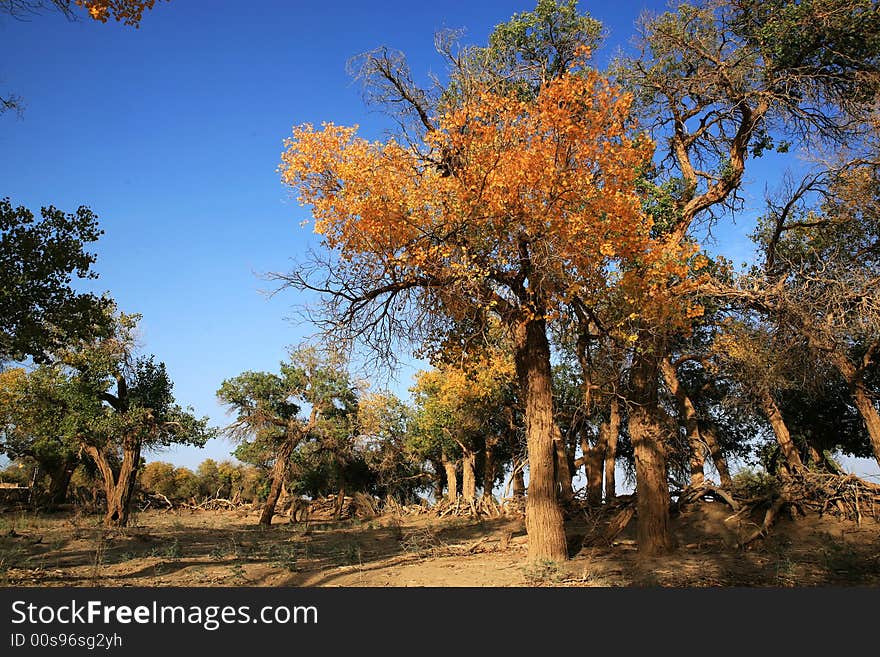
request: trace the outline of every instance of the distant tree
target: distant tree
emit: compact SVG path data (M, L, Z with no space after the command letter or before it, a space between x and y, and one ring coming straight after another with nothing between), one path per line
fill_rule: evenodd
M17 459L8 464L3 470L0 470L0 482L4 483L15 484L22 487L27 487L33 479L34 469L37 465L31 459Z
M50 206L41 209L41 219L36 219L33 213L22 206L14 207L7 198L0 200L0 332L0 360L21 360L28 356L44 363L52 353L73 341L105 335L109 328L106 317L111 301L88 294L75 292L71 286L72 278L95 279L97 275L91 268L96 256L85 251L86 245L97 240L102 233L93 212L83 205L74 213L67 214Z
M342 413L350 412L352 391L348 376L339 357L334 355L324 356L313 347L303 347L292 351L290 360L281 364L280 373L248 372L224 381L217 392L218 399L234 413L236 419L225 429L228 435L246 445L247 455L242 454L250 462L263 462L271 465L270 488L260 519L260 525L270 526L281 491L289 470L291 457L298 444L314 437L321 424L324 428Z
M206 459L199 464L196 473L198 483L199 495L206 498L212 498L216 497L227 498L231 496L233 485L233 477L234 470L230 469L231 464L227 462L219 464L212 459Z
M413 424L413 409L390 392L381 393L363 393L358 402L358 426L360 434L358 440L363 457L368 467L375 477L374 492L378 497L391 497L403 503L417 501L418 492L427 486L431 475L421 468L422 461L409 450L407 440Z
M172 464L160 461L152 461L143 466L140 474L139 481L141 488L148 493L154 493L162 495L172 500L177 498L177 493L174 474L175 468Z

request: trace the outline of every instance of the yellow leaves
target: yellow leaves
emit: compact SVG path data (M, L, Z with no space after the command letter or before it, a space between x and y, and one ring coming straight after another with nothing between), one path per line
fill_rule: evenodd
M27 372L22 368L10 368L0 372L0 408L15 403L27 386Z
M699 304L694 304L688 309L686 314L689 319L697 318L703 315L705 310L703 306Z
M708 258L702 254L698 254L693 260L693 270L698 271L704 269L708 266L709 262Z

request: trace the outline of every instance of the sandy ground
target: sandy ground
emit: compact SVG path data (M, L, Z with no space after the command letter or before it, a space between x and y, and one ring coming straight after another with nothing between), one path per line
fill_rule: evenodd
M872 520L854 523L816 517L780 520L769 535L744 549L736 546L737 533L747 528L729 526L730 511L719 503L704 503L672 519L678 549L666 558L644 559L636 552L633 523L612 545L581 547L588 522L571 522L567 528L573 558L562 564L526 564L526 534L521 517L486 520L408 516L293 525L279 519L270 529L258 528L256 511L151 511L137 514L131 526L123 530L104 530L99 517L69 513L39 514L8 510L0 514L0 586L361 586L759 586L880 585L880 524Z

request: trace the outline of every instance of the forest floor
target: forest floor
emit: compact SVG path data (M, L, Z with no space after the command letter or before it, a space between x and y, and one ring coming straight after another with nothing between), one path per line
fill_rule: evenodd
M567 563L527 565L525 525L520 517L487 519L422 515L294 524L278 517L270 530L257 527L258 512L243 509L232 511L149 511L136 514L130 527L123 530L104 530L98 516L71 513L39 514L18 510L0 511L0 585L7 586L524 586L670 586L674 587L880 585L880 522L864 519L860 525L828 516L781 517L766 536L743 548L737 546L737 528L729 527L730 509L719 503L705 501L672 518L677 548L673 554L657 559L640 558L634 540L635 521L611 544L580 548L587 523L570 522L567 528L573 555Z

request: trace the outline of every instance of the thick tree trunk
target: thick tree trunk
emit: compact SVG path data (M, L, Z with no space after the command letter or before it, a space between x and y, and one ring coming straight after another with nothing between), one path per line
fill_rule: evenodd
M670 500L667 477L667 464L663 425L658 410L659 355L655 353L636 354L631 372L632 402L629 413L629 430L635 457L639 552L648 555L662 554L671 550L672 544L669 522L669 508ZM644 347L657 349L656 343L649 338L639 341Z
M585 461L585 465L587 484L587 501L590 506L597 507L601 505L602 501L603 477L603 468L605 452L602 445L597 444L589 449Z
M446 474L447 486L447 495L449 499L453 501L457 499L458 495L457 476L456 472L457 468L457 464L444 455L442 462Z
M564 519L557 497L558 473L563 463L556 457L560 452L564 453L561 434L554 418L550 353L544 320L530 319L517 326L515 332L515 363L524 408L529 464L529 483L526 507L526 526L529 544L529 561L545 560L560 561L567 559L567 552Z
M820 452L817 448L812 442L808 442L807 446L810 465L815 468L822 467L823 463L823 459Z
M701 429L701 436L705 441L708 448L715 467L719 475L720 481L722 488L730 488L732 484L732 479L728 465L720 446L714 427L707 425Z
M130 504L136 482L136 472L140 461L141 441L133 438L126 440L123 446L123 459L118 476L114 473L106 454L102 449L91 445L84 445L84 449L97 466L102 478L106 500L106 510L103 523L108 527L123 527L127 525L130 513Z
M804 468L800 455L792 440L781 413L769 390L764 389L760 393L760 401L762 409L770 424L782 453L785 458L786 466L792 471L798 471Z
M476 455L472 450L463 448L462 465L462 495L465 501L469 503L474 503L476 499L476 486L475 467Z
M863 382L859 380L852 388L855 405L859 411L866 426L872 446L876 460L880 465L880 416Z
M612 397L610 403L610 410L607 435L607 442L604 461L605 481L605 496L606 502L616 499L616 456L618 439L621 421L619 400L616 393Z
M108 460L106 454L100 449L91 445L84 445L84 449L88 456L93 460L97 467L101 476L106 500L106 505L109 511L110 501L113 499L114 495L116 477Z
M289 465L289 460L294 446L292 438L287 437L276 447L275 459L270 476L271 481L269 494L264 504L259 521L259 524L264 527L270 527L277 503L281 493L282 487Z
M72 475L80 463L76 458L69 460L64 460L54 468L48 470L50 481L49 488L48 501L49 507L55 507L65 502Z
M689 470L691 486L699 486L703 484L705 479L704 467L705 459L705 449L700 435L697 411L683 386L681 384L673 365L667 356L660 360L660 369L667 385L677 400L680 422L685 426L689 452Z
M123 446L123 459L116 487L117 492L116 499L116 524L123 527L127 525L130 512L131 501L136 484L137 470L140 462L141 444L140 439L132 439Z

